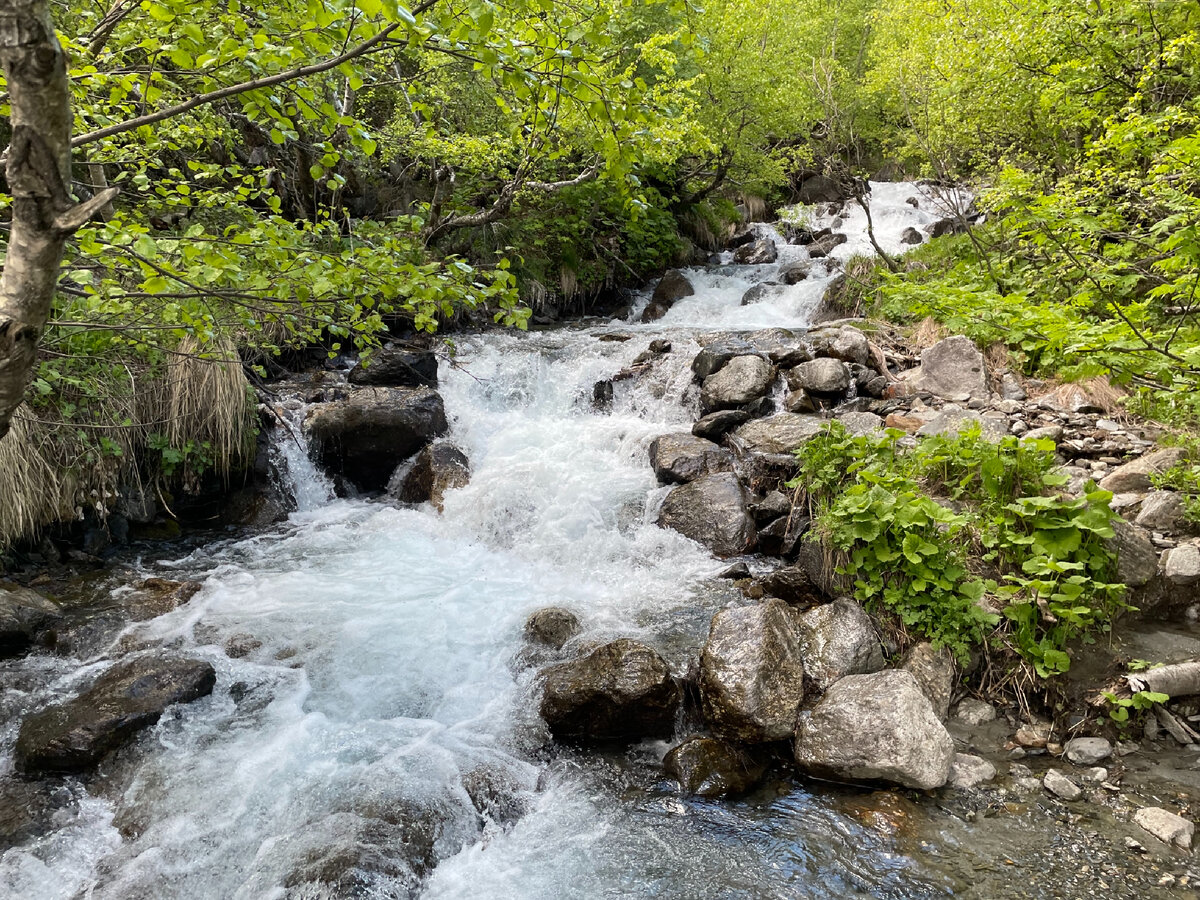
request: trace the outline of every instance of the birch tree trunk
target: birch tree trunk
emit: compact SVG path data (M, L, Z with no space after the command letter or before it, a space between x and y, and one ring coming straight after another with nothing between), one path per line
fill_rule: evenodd
M85 203L74 204L70 192L71 130L70 92L65 55L55 34L47 0L0 0L0 63L7 77L11 110L12 140L7 152L6 177L13 200L11 224L0 285L0 439L8 432L11 420L33 376L39 342L49 316L66 239L117 194L115 189L104 190Z

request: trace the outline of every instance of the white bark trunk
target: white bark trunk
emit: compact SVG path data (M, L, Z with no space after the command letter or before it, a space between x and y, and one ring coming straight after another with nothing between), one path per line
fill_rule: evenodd
M84 204L74 205L69 192L71 127L70 94L65 56L55 34L47 0L0 0L0 61L8 81L11 110L12 141L7 153L6 177L13 200L11 225L0 284L0 439L8 432L12 415L18 407L33 376L38 346L50 312L66 239L117 194L110 188Z

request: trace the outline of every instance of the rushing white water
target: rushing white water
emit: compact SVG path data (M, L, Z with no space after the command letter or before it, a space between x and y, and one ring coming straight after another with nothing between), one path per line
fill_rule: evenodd
M456 367L442 366L441 385L455 440L471 458L472 482L447 496L444 515L378 501L338 500L303 452L297 418L277 448L300 508L277 530L154 564L155 571L202 579L205 586L187 606L131 629L125 639L174 646L213 661L219 676L213 696L174 711L84 789L48 835L0 856L0 894L25 898L211 898L338 897L536 898L642 896L929 896L910 859L796 789L737 805L690 801L653 787L665 744L645 744L620 757L561 756L547 769L530 672L515 665L523 621L534 608L554 604L576 610L586 629L579 642L637 635L658 644L681 671L698 646L713 612L732 597L712 576L725 566L697 545L652 523L663 494L645 460L655 435L691 426L695 391L687 366L697 349L691 329L804 327L829 277L815 277L753 306L739 306L744 290L778 272L778 266L689 271L698 290L653 327L624 323L527 335L500 333L461 339ZM591 385L628 365L646 346L646 332L668 332L675 347L644 382L621 384L610 415L590 409ZM875 226L884 248L898 250L901 230L939 217L904 204L914 186L875 185ZM852 211L844 227L853 238L834 253L842 259L865 248ZM69 692L81 675L67 670L38 699ZM599 332L634 331L628 342L601 342ZM808 255L781 242L781 264Z

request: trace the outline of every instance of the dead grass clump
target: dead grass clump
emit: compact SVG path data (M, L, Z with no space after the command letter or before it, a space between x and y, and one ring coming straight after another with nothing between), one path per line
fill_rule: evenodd
M1107 377L1099 376L1084 381L1063 383L1051 386L1045 391L1038 395L1037 399L1048 400L1068 409L1078 407L1083 400L1089 405L1097 407L1109 416L1118 416L1124 413L1124 403L1127 393L1121 388L1112 384Z
M230 340L219 341L206 348L200 347L194 338L187 337L169 360L156 406L146 417L147 422L164 422L163 432L172 447L210 445L212 466L225 479L248 460L253 447L254 431L250 388L235 346Z
M917 354L933 346L950 335L949 330L943 325L932 317L926 317L911 330L908 341L910 349Z

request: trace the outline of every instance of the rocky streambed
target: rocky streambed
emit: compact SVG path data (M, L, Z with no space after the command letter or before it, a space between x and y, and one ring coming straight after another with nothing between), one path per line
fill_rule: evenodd
M673 273L623 320L587 322L535 334L465 335L453 361L403 349L380 355L374 365L279 385L272 459L292 512L273 526L195 547L137 544L108 572L52 600L21 589L0 593L2 740L0 893L22 897L597 897L880 897L1177 896L1197 882L1189 843L1197 773L1186 697L1142 735L1086 734L1078 721L992 705L968 694L951 659L921 644L901 656L862 609L839 593L784 482L795 472L791 452L836 417L856 432L889 426L927 435L978 423L985 433L1053 436L1076 487L1091 477L1112 488L1129 523L1120 533L1122 574L1146 612L1094 660L1098 679L1120 658L1176 663L1200 655L1188 614L1196 600L1200 553L1172 498L1152 489L1149 473L1170 463L1151 428L1111 416L1101 397L1022 382L953 335L917 353L849 320L808 328L848 256L869 246L855 209L818 209L795 239L761 226L707 267ZM874 219L883 247L895 253L946 222L934 196L915 185L876 185Z

